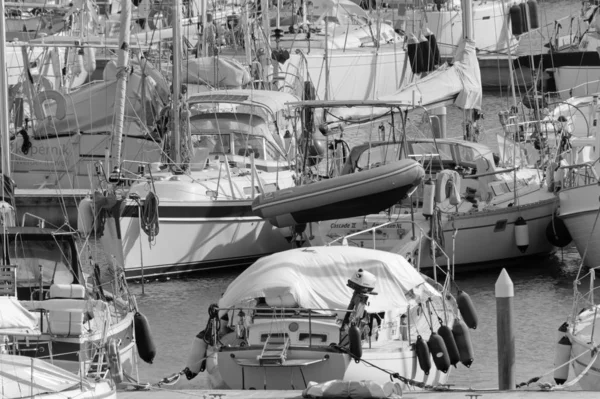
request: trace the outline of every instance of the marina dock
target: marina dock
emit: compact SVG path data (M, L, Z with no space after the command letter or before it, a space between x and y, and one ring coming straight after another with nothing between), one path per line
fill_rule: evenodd
M571 399L569 398L588 399L597 398L599 393L590 391L564 391L522 390L507 391L491 390L458 390L454 391L407 391L403 392L402 398L407 399L411 398L434 399L440 398L447 399L498 399L502 398L517 399L535 399L558 398ZM268 390L264 391L238 390L161 390L147 391L124 391L118 393L118 397L128 399L146 398L150 399L167 398L195 398L218 399L224 398L233 399L241 398L264 399L295 399L303 397L301 390L285 391Z

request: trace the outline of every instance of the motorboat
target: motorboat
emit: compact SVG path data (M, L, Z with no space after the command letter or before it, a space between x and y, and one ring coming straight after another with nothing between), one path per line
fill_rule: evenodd
M154 167L130 187L119 216L120 236L116 237L110 232L105 232L102 239L121 239L126 277L159 276L215 268L247 265L261 256L290 248L289 242L270 224L252 213L252 200L261 193L274 192L295 186L293 138L298 136L298 114L285 103L298 101L297 96L279 91L249 90L219 90L191 95L187 101L189 112L189 134L182 135L190 147L189 168L184 172L171 170L166 162L166 168ZM157 223L159 227L149 240L145 231L151 233L152 223ZM149 192L159 198L158 204L148 198ZM144 219L151 223L149 227L142 223ZM146 219L145 212L149 212L150 219Z
M206 329L196 337L185 372L191 379L202 369L197 361L206 357L205 368L212 386L233 389L305 389L309 382L368 380L382 384L390 380L390 373L396 375L405 388L434 387L446 384L450 370L440 363L431 364L428 352L422 362L417 360L425 340L433 341L439 339L438 328L452 328L456 323L463 326L454 297L448 291L448 284L441 285L419 273L400 255L363 248L324 246L288 250L261 258L236 278L228 287L218 302L209 309L210 321ZM442 358L442 353L432 349L434 360ZM470 365L474 356L471 351L464 363Z
M3 397L12 399L38 397L53 399L68 397L89 398L116 398L116 384L109 378L105 378L98 373L92 377L82 376L64 369L53 362L49 353L37 358L28 356L21 353L21 342L26 340L31 346L35 345L42 334L38 327L38 319L35 314L25 309L15 297L7 296L0 296L0 306L2 310L2 317L0 321L0 335L3 339L0 345L0 363L3 369L0 385Z

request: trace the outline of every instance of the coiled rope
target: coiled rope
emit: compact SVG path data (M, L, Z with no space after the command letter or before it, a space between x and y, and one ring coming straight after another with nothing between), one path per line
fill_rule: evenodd
M159 198L154 192L150 191L147 195L144 202L141 207L141 213L140 218L142 230L148 235L149 242L152 243L154 242L156 236L159 232Z

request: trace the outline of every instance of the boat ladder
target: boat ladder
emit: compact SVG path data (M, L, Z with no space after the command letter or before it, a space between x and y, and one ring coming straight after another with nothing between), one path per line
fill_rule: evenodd
M262 365L280 365L284 363L287 357L287 351L289 347L290 343L290 337L286 336L283 342L271 342L271 336L269 336L266 341L263 348L261 353L258 357L259 364Z
M100 360L102 351L97 351L88 369L87 373L87 377L92 378L108 378L109 371L108 358L107 354L102 355L102 360Z

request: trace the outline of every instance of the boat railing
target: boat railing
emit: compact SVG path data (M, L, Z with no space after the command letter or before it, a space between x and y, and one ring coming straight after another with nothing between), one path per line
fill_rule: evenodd
M573 331L575 332L578 320L578 314L580 313L580 309L593 308L595 309L594 319L595 318L600 315L597 315L596 293L600 292L600 286L595 287L596 273L596 269L600 270L600 265L593 268L590 268L588 273L582 276L574 281L574 300L571 319L573 323ZM589 291L582 293L577 289L584 281L589 279Z
M597 161L562 166L558 168L564 172L564 178L562 186L564 189L587 185L594 184L599 182L599 178L594 166L599 162Z
M412 240L419 242L424 238L430 240L432 246L431 250L434 252L439 251L446 260L446 265L447 269L445 270L434 261L433 273L434 279L437 283L438 279L437 271L440 271L448 276L454 277L454 265L449 256L442 247L438 245L436 241L426 233L420 225L413 220L402 220L402 223L409 223L412 227ZM363 234L371 233L373 249L377 249L377 231L389 225L397 224L398 220L390 221L342 236L336 238L326 244L326 247L336 243L346 246L348 245L348 239ZM421 272L420 260L421 256L421 250L418 251L418 256L414 265L417 270Z

